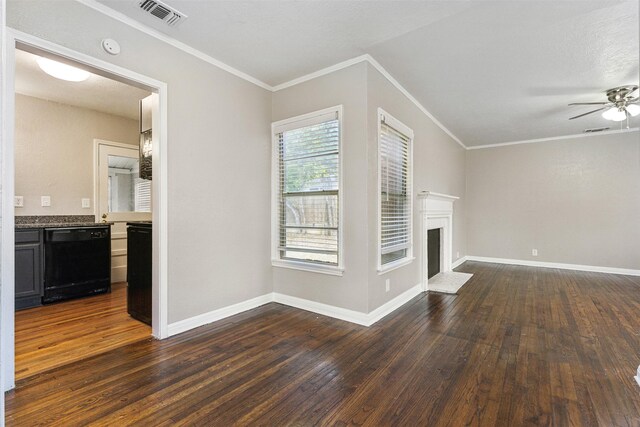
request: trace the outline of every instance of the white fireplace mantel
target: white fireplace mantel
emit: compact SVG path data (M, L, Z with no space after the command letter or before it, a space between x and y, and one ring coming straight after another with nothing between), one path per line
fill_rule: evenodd
M422 191L418 193L418 198L422 200L421 210L423 218L423 273L425 289L428 290L427 268L428 264L427 253L427 231L431 229L442 228L440 246L441 250L440 263L440 272L451 272L453 244L452 246L453 226L453 203L460 197L428 191Z

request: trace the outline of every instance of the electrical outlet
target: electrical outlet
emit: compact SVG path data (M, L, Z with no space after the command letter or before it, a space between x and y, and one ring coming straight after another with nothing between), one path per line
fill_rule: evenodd
M386 293L387 292L391 291L390 290L390 279L386 279L385 284Z
M49 196L41 196L41 206L44 207L50 207L51 205L51 197Z
M81 204L82 208L89 208L91 207L90 200L89 198L82 198L81 200Z
M538 250L536 249L532 249L532 256L538 256Z
M456 259L459 259L460 257L460 252L456 252Z
M22 196L15 196L14 199L14 207L24 207L24 197Z

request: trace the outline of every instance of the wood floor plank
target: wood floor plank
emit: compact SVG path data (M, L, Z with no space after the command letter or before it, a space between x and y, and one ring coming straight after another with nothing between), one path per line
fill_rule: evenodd
M117 283L112 285L111 293L42 306L16 312L15 319L15 349L16 379L20 381L36 374L75 362L150 337L151 331L150 327L130 317L126 310L126 283Z
M214 425L321 425L500 426L537 425L572 426L640 426L640 389L632 378L640 361L640 277L468 262L457 270L475 274L457 295L424 293L369 328L272 303L162 341L147 338L124 344L117 336L128 331L124 325L98 334L100 340L116 346L31 374L18 381L17 389L7 394L7 425ZM99 305L87 300L80 305L80 325L71 311L62 307L56 308L59 342L47 336L48 323L33 314L30 338L24 335L29 328L17 327L21 345L41 364L40 352L52 349L65 356L75 334L78 344L95 336L95 329L83 328ZM117 315L115 306L107 308L107 316Z

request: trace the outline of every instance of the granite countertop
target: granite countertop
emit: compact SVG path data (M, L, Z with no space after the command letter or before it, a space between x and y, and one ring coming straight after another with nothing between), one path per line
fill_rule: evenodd
M22 229L45 228L50 228L73 227L91 227L108 226L113 225L113 222L98 223L92 222L71 222L67 223L33 223L15 224L15 229Z
M15 216L15 229L47 228L76 227L90 227L109 226L113 224L113 222L106 222L96 223L93 215L51 215L47 216Z

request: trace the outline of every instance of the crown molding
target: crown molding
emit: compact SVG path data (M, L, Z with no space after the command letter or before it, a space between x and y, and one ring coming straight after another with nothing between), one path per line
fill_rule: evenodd
M631 133L640 131L639 126L634 128L617 130L613 130L594 133L585 133L561 136L526 140L492 144L487 145L471 146L467 147L468 150L484 149L515 145L536 143L541 142L546 142L569 139L591 137L603 135L609 135Z
M372 65L381 74L435 124L462 147L468 149L455 135L440 122L385 69L369 54L362 55L322 69L275 86L270 85L254 77L216 59L188 45L158 31L126 15L100 3L95 0L75 0L77 2L155 38L221 69L271 92L275 92L320 77L365 61Z
M466 150L468 147L437 119L415 98L379 63L372 57L367 54L365 59L395 87L403 94L424 114L443 131L463 148Z
M368 61L370 57L368 54L355 57L324 68L316 71L291 80L275 86L271 89L275 92L300 84L314 79L343 69L359 63Z
M414 97L378 62L370 54L365 54L360 56L344 61L289 81L273 87L274 92L288 88L314 79L346 68L362 62L367 62L372 66L419 109L424 114L435 124L462 147L468 149L453 133L440 122Z
M129 17L94 0L75 0L88 7L144 33L202 60L244 80L254 84L269 91L273 91L273 87L262 81L229 65L222 62L208 55L203 52L158 31Z
M635 128L600 132L596 133L570 135L508 142L474 146L467 146L434 116L377 61L369 54L361 55L277 85L272 86L254 77L208 55L203 52L158 31L126 15L100 3L95 0L75 0L75 1L170 45L182 51L200 59L229 73L271 92L276 92L305 82L340 70L362 62L367 62L379 72L398 90L408 99L425 115L444 132L464 149L469 150L492 148L514 145L534 143L603 135L607 135L638 131L640 128Z

